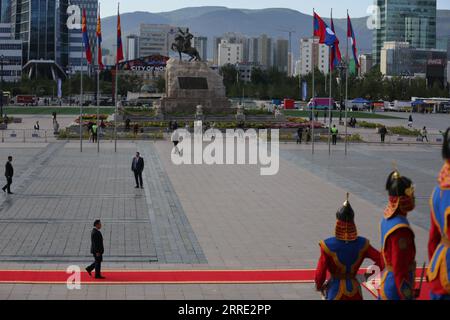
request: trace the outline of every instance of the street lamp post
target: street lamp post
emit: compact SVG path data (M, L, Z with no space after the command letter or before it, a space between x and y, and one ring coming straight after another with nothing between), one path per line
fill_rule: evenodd
M0 90L0 115L2 119L3 117L3 74L4 68L3 70L4 62L4 55L1 55L0 58L1 69Z
M347 117L347 105L346 105L348 97L348 66L346 61L345 60L341 60L340 64L336 67L340 72L339 71L340 83L340 98L341 102L340 115L340 119L341 117L342 108L344 105L345 121L344 119L345 123L344 122L345 128L345 153L347 156L347 148L348 140L347 133L348 135L347 128L347 122L348 124ZM346 100L344 103L342 100L342 83L344 78L344 74L345 74L346 82Z

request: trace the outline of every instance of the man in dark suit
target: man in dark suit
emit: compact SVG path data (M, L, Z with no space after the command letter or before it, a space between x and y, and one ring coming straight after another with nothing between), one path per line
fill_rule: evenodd
M133 159L131 168L134 173L135 178L136 182L136 187L134 188L139 188L143 189L143 182L142 173L144 169L144 159L141 157L139 152L137 152L135 157Z
M2 188L3 192L6 192L6 190L8 194L13 194L11 191L10 187L12 183L12 179L14 174L14 170L12 164L12 156L9 156L5 166L5 176L7 180L7 184Z
M96 220L94 223L94 227L91 233L91 254L93 254L95 261L91 265L86 268L86 270L91 277L91 273L95 268L95 279L106 279L101 274L101 267L102 257L104 252L103 239L102 235L100 231L102 225L100 220Z

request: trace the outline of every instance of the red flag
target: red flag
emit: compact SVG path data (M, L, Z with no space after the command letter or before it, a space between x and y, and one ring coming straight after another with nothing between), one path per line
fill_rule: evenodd
M116 64L124 60L123 47L122 42L121 29L121 25L119 9L118 7L118 12L117 31L117 47L116 60Z
M358 58L357 50L357 46L355 34L352 25L351 20L349 15L348 14L347 21L347 37L351 39L352 49L353 57L355 62L356 68L360 69L360 64Z
M82 20L82 36L84 48L85 50L86 58L89 64L92 64L92 52L90 46L88 33L87 26L86 10L83 7Z
M102 60L102 36L101 25L100 10L100 6L98 11L97 26L96 34L97 38L97 49L98 55L97 53L98 59L98 65L100 70L104 70L104 66Z

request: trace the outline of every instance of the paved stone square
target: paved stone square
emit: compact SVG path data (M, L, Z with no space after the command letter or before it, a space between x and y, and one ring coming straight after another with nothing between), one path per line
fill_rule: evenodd
M350 192L359 233L369 238L374 246L379 248L378 226L386 199L384 188L385 179L392 167L392 160L396 160L402 173L411 177L417 185L418 207L410 216L416 235L418 265L426 260L428 217L427 201L441 164L439 148L428 146L395 146L351 145L348 156L344 155L342 144L335 147L330 158L326 144L318 144L315 155L311 156L310 145L281 144L280 172L274 176L261 176L258 165L187 165L175 166L169 158L173 148L168 141L119 142L117 154L112 143L103 143L99 155L94 144L84 143L83 153L79 152L79 142L57 142L46 144L0 144L0 157L3 162L9 154L13 154L16 173L13 186L14 196L0 195L0 269L64 269L70 264L89 264L89 234L94 219L99 218L104 222L105 252L104 268L145 269L255 269L314 268L319 254L318 241L333 234L335 213L345 199L346 191ZM312 284L184 285L127 285L83 286L82 290L69 291L62 285L11 285L1 284L0 299L305 299L321 299ZM139 150L145 159L144 190L135 190L130 158Z

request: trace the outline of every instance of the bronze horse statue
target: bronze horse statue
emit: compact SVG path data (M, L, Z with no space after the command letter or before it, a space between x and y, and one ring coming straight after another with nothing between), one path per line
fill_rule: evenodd
M179 53L180 61L182 61L182 53L189 55L190 57L189 61L201 61L201 58L197 49L191 46L191 42L190 40L193 36L190 34L188 30L187 30L186 34L180 30L179 29L179 34L175 37L175 41L172 45L171 48L173 51L177 51Z

